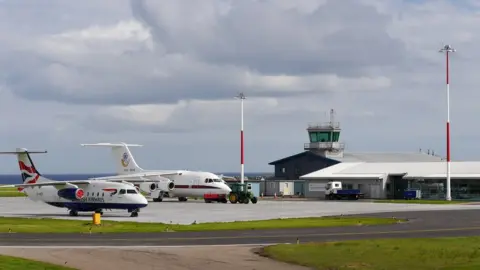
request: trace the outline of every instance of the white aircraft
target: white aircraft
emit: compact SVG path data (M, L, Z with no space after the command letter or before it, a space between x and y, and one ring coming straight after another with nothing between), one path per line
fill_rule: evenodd
M21 174L24 184L6 185L0 187L17 187L19 191L24 192L31 200L43 202L52 206L63 208L68 208L70 216L78 216L78 212L95 212L103 214L103 209L124 209L131 213L131 217L137 217L140 210L148 205L147 199L137 191L132 183L126 182L122 179L115 179L106 181L96 180L55 181L42 176L35 167L29 153L46 153L46 151L29 151L23 148L17 148L15 152L0 152L0 154L16 154ZM139 180L136 182L143 182L146 180Z
M231 191L230 187L217 175L209 172L182 170L145 170L139 167L129 149L129 146L143 146L137 144L115 143L97 143L93 144L80 144L84 146L107 147L111 148L114 160L117 165L116 172L118 176L111 176L96 178L94 179L125 179L126 182L130 179L158 179L158 177L162 177L170 179L175 184L167 187L154 184L140 184L140 190L149 193L155 202L161 202L164 196L173 197L178 197L178 201L187 201L187 197L200 197L209 196L209 199L205 198L205 202L218 201L227 203L228 195Z

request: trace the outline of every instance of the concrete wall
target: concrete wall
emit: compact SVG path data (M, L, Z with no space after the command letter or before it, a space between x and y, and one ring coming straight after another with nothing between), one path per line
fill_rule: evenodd
M264 195L267 196L272 196L276 193L278 195L280 193L279 186L280 181L265 181L265 190Z
M281 195L282 191L285 191L284 195L291 196L291 195L295 195L295 180L287 180L283 181L275 180L266 180L265 183L264 196L274 196L275 193L278 197L279 196Z
M351 188L356 189L360 189L361 192L365 194L365 198L374 198L376 199L385 198L385 189L384 191L385 184L385 180L367 179L336 179L333 181L341 181L343 185L351 185ZM316 179L312 180L305 180L305 197L310 198L317 198L324 199L324 193L325 185L331 180L327 179Z
M295 195L299 195L301 196L305 195L305 181L301 180L296 180L294 183L294 193Z
M260 197L260 186L261 186L259 182L249 182L246 184L251 186L251 187L250 191L255 195L253 196Z
M326 183L330 180L326 179L320 179L316 180L305 180L304 184L305 196L307 198L319 198L324 199L325 194L324 191Z

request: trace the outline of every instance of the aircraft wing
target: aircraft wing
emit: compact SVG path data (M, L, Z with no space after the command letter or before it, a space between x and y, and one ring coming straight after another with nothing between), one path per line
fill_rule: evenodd
M109 177L101 178L91 178L91 180L99 180L111 182L126 182L135 183L154 182L161 182L169 179L158 179L146 178L137 176L136 178L125 178L125 177L117 179L115 178L107 178Z
M83 185L87 185L92 183L92 181L86 180L76 180L72 181L51 181L39 183L29 184L20 184L0 185L0 188L13 187L21 187L19 188L32 187L51 186L60 186Z
M139 182L150 182L161 181L157 179L152 179L152 177L166 177L176 175L178 175L182 172L173 172L163 173L157 172L153 172L151 173L141 173L125 175L108 176L104 177L93 178L89 178L89 179L93 180L97 180L118 181Z

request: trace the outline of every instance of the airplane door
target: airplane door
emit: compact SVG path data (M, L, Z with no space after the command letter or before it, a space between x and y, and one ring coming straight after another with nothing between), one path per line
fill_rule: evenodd
M200 177L199 179L198 177L194 179L194 185L200 185L201 184L200 181Z

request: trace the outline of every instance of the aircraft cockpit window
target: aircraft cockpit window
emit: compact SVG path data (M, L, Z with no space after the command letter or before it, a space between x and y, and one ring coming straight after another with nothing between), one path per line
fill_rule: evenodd
M119 193L121 195L126 193L125 189L121 189Z
M220 179L213 179L214 182L222 182L222 180Z
M209 179L209 183L212 183L214 181L211 179Z
M129 194L137 194L137 191L134 189L128 189L127 192Z

